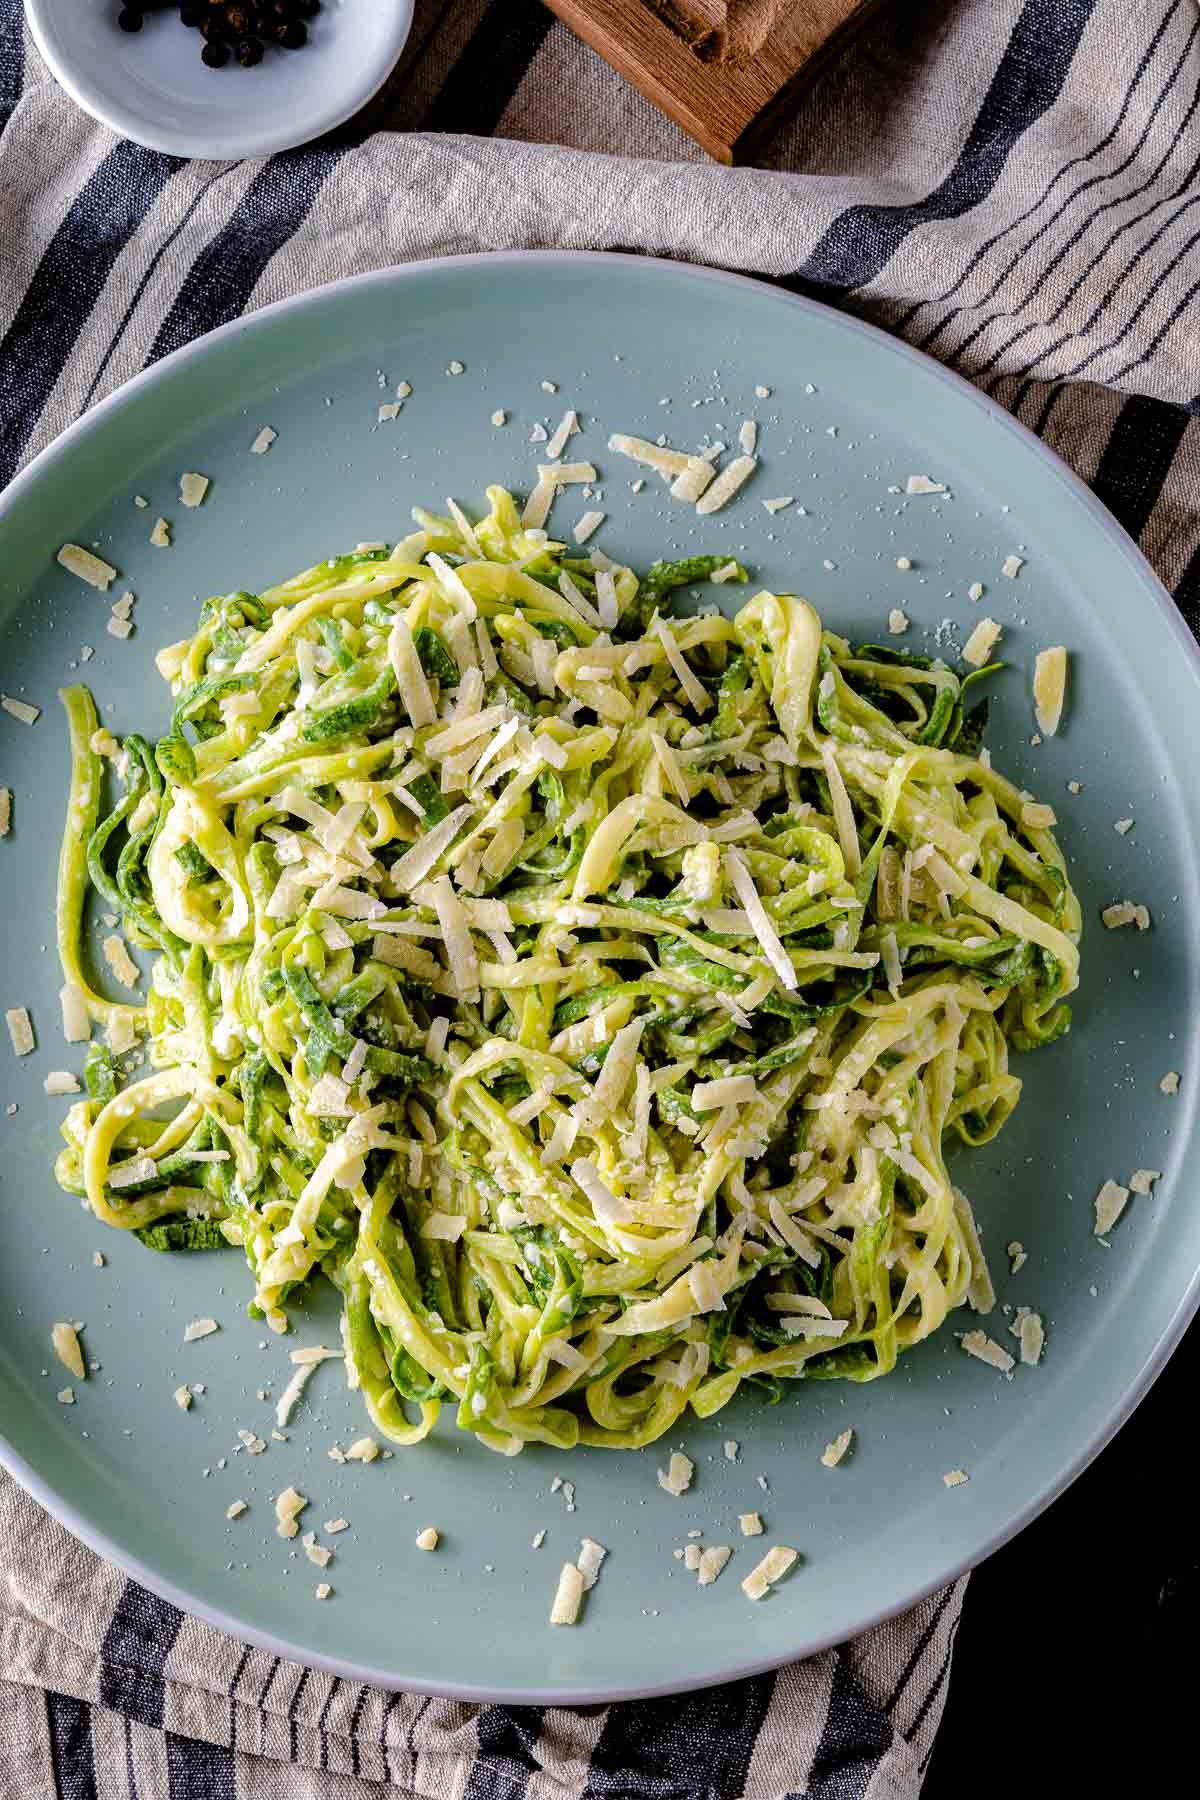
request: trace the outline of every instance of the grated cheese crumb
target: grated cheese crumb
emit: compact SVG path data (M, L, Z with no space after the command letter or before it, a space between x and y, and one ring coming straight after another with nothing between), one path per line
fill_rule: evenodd
M80 1080L69 1070L54 1070L47 1074L43 1082L44 1093L52 1097L60 1097L81 1092Z
M954 1469L944 1474L942 1478L945 1486L949 1489L964 1484L970 1479L964 1470Z
M912 559L906 556L900 556L895 559L895 565L897 569L903 572L911 571L913 567Z
M277 433L268 426L264 426L258 433L251 446L251 453L261 456L267 452L276 439Z
M1014 1365L1014 1359L1003 1347L990 1338L979 1328L962 1335L960 1340L963 1350L973 1357L986 1363L1005 1374L1009 1374Z
M1001 635L1001 626L994 620L987 616L975 626L962 651L962 659L975 668L981 668L989 661L991 654Z
M168 521L160 516L156 520L148 541L155 547L171 547L170 527Z
M733 1554L733 1546L712 1546L705 1549L700 1556L698 1568L698 1585L703 1586L711 1585L721 1573Z
M333 1591L331 1585L327 1582L319 1582L314 1589L315 1596L318 1600L323 1601L330 1597Z
M1053 808L1044 804L1028 801L1023 803L1021 811L1021 824L1030 830L1048 829L1054 826L1057 822Z
M763 501L763 505L770 515L774 516L794 504L794 495L774 497Z
M941 494L947 492L946 484L932 480L929 476L921 474L910 474L907 478L904 491L907 496Z
M181 1410L186 1411L190 1409L193 1402L193 1397L190 1389L186 1384L182 1384L174 1390L173 1397L177 1405Z
M214 1318L199 1318L186 1325L183 1341L189 1343L211 1335L220 1329L218 1323Z
M1036 717L1040 731L1046 736L1054 736L1058 731L1065 702L1068 668L1068 655L1064 646L1058 645L1039 652L1035 664L1033 691Z
M1094 1201L1095 1218L1094 1233L1097 1237L1106 1235L1118 1221L1129 1198L1130 1190L1108 1178L1103 1184Z
M11 828L12 818L12 790L7 787L0 787L0 837L8 836Z
M53 1324L51 1335L53 1348L60 1362L79 1380L86 1380L86 1372L76 1327L67 1321Z
M1131 1193L1143 1196L1150 1195L1154 1183L1161 1179L1162 1172L1158 1170L1139 1168L1131 1174L1128 1185Z
M683 1496L690 1486L693 1478L695 1465L691 1459L682 1453L674 1452L671 1456L668 1471L658 1469L657 1474L658 1486L676 1498Z
M581 1539L580 1553L576 1563L582 1578L584 1592L590 1590L595 1584L601 1567L608 1552L607 1547L590 1538Z
M58 1392L56 1396L58 1403L65 1405L71 1405L75 1404L75 1395L73 1389L68 1386Z
M181 503L188 508L198 508L202 503L210 485L210 478L198 472L184 472L180 478L179 490Z
M380 404L377 410L377 423L393 421L397 418L402 408L402 403L398 401L393 401Z
M731 1462L736 1462L738 1457L739 1449L739 1444L737 1440L726 1440L723 1447L725 1458Z
M293 1486L289 1485L274 1499L274 1508L277 1521L277 1534L284 1538L295 1538L299 1532L298 1516L309 1504L307 1499Z
M89 585L101 591L106 591L117 574L117 570L105 561L79 545L68 543L60 547L56 558L60 565Z
M893 635L900 635L909 629L910 619L900 608L892 608L888 616L888 630Z
M531 1541L531 1548L536 1550L541 1548L544 1543L547 1534L545 1527L537 1531Z
M970 585L968 589L968 597L973 601L977 602L983 597L985 590L984 584L977 581Z
M29 1012L24 1008L14 1008L6 1011L5 1017L14 1053L19 1057L30 1054L35 1048L35 1037Z
M0 707L18 722L32 726L40 716L41 708L7 695L0 695Z
M1027 1253L1020 1241L1014 1240L1007 1245L1007 1253L1011 1259L1010 1268L1010 1274L1016 1275L1024 1265L1027 1260Z
M573 536L576 544L581 545L590 539L604 521L606 514L600 511L593 511L584 512L573 528Z
M756 1601L765 1597L775 1583L787 1574L798 1558L798 1552L789 1546L773 1546L740 1585L748 1598Z
M318 1542L314 1531L309 1531L302 1537L302 1543L307 1559L316 1566L323 1568L327 1567L334 1554L332 1550Z
M1112 904L1102 910L1103 925L1109 930L1119 929L1133 923L1142 931L1149 929L1152 920L1148 908L1143 905L1126 900Z
M760 1514L756 1511L739 1514L739 1525L742 1535L748 1537L762 1535L764 1528Z
M140 973L120 935L115 933L103 939L102 948L106 964L116 980L126 987L135 988L140 978Z
M1175 1071L1170 1071L1160 1079L1159 1086L1160 1090L1164 1095L1173 1096L1178 1093L1181 1079L1179 1073Z
M1023 566L1026 559L1011 553L1005 560L1001 567L1001 574L1010 579L1015 579Z
M369 1463L376 1459L380 1453L378 1444L368 1435L354 1442L345 1453L347 1460Z
M742 455L733 459L721 472L696 502L695 509L698 514L707 515L722 509L736 495L756 470L757 464L755 457Z
M233 1520L239 1517L248 1510L248 1503L241 1499L236 1499L226 1510L225 1517L229 1520Z
M1020 1358L1023 1365L1034 1366L1039 1363L1044 1345L1045 1335L1041 1316L1034 1312L1026 1312L1021 1316L1019 1326L1020 1350Z
M548 1622L555 1626L568 1626L577 1623L584 1590L583 1576L576 1565L567 1562L562 1567Z
M491 416L491 424L497 428L502 427L507 423L508 415L504 409L496 409Z
M1135 822L1133 818L1124 818L1117 820L1114 824L1114 830L1118 835L1125 836L1132 830Z
M834 1439L826 1448L819 1459L826 1468L833 1468L840 1464L851 1445L854 1434L853 1428L847 1428Z

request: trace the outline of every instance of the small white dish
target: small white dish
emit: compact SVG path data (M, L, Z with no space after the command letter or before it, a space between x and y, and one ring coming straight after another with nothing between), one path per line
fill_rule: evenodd
M26 0L26 12L36 44L55 78L83 109L118 133L148 147L182 157L227 160L269 155L315 139L352 117L381 87L398 60L412 24L413 0L323 0L323 9L309 24L309 43L298 52L269 47L259 65L246 70L233 62L219 70L202 63L199 31L184 27L175 8L146 13L141 31L127 34L116 23L121 0Z

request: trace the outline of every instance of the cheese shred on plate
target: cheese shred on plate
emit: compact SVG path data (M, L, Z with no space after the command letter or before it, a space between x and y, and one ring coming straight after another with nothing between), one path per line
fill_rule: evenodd
M257 1314L281 1335L325 1279L341 1298L343 1363L371 1433L335 1454L346 1471L423 1440L443 1411L493 1452L687 1443L688 1420L802 1377L871 1379L990 1288L968 1200L948 1177L949 1149L993 1139L1019 1098L1009 1050L1053 1044L1069 1028L1080 912L1048 811L991 765L974 690L981 670L844 639L801 598L748 588L746 568L719 547L636 570L582 542L595 519L561 499L598 478L591 462L565 462L580 420L564 412L524 504L502 488L420 509L398 542L365 542L271 586L207 599L194 635L159 652L164 693L115 738L80 685L63 692L71 747L58 914L65 1035L88 1048L84 1092L67 1085L58 1176L104 1222L160 1248L229 1248L245 1257ZM728 462L619 435L610 446L707 514L753 473L757 437ZM275 1430L285 1430L324 1347L298 1353L276 1400ZM109 932L101 992L81 934L90 877ZM656 1459L665 1494L688 1494L696 1465L682 1449ZM560 1596L564 1623L601 1552L585 1543ZM8 1011L14 1051L35 1048L27 1014ZM715 1580L724 1545L696 1551L696 1574ZM188 1344L219 1329L201 1317L183 1333ZM708 582L726 610L690 603ZM213 1258L213 1294L231 1277ZM571 518L550 535L552 505Z

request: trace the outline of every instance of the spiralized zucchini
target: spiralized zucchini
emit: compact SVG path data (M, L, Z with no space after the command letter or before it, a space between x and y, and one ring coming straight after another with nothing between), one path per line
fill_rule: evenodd
M417 1442L451 1400L460 1426L505 1454L530 1441L632 1448L661 1437L688 1408L705 1418L748 1383L777 1398L787 1377L875 1379L989 1281L969 1207L947 1172L946 1143L983 1144L999 1131L1021 1091L1008 1057L1067 1031L1081 918L1048 813L991 768L974 688L995 666L961 677L944 663L835 636L803 599L759 592L730 619L711 607L671 617L670 594L711 577L746 579L721 556L658 564L645 577L523 529L510 494L492 487L483 520L416 514L419 529L399 545L341 556L260 595L236 592L206 602L195 635L159 653L175 707L161 739L104 740L85 691L68 691L76 770L61 867L64 971L110 1036L88 1051L88 1098L70 1110L57 1177L104 1219L159 1249L241 1245L255 1279L253 1310L279 1332L318 1273L341 1291L348 1365L377 1430L399 1444ZM135 944L155 953L145 1010L102 1001L80 972L80 897L86 876ZM122 796L99 823L97 742L108 751Z

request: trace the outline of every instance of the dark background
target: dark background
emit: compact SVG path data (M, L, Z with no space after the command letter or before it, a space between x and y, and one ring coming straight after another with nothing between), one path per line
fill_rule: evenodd
M1200 1514L1194 1446L1200 1366L1200 1323L1198 1319L1134 1415L1092 1465L1046 1512L972 1573L956 1640L947 1704L921 1800L953 1800L1024 1791L1034 1800L1063 1796L1127 1796L1141 1800L1200 1791L1195 1749L1200 1721L1200 1655L1196 1641L1200 1606Z

